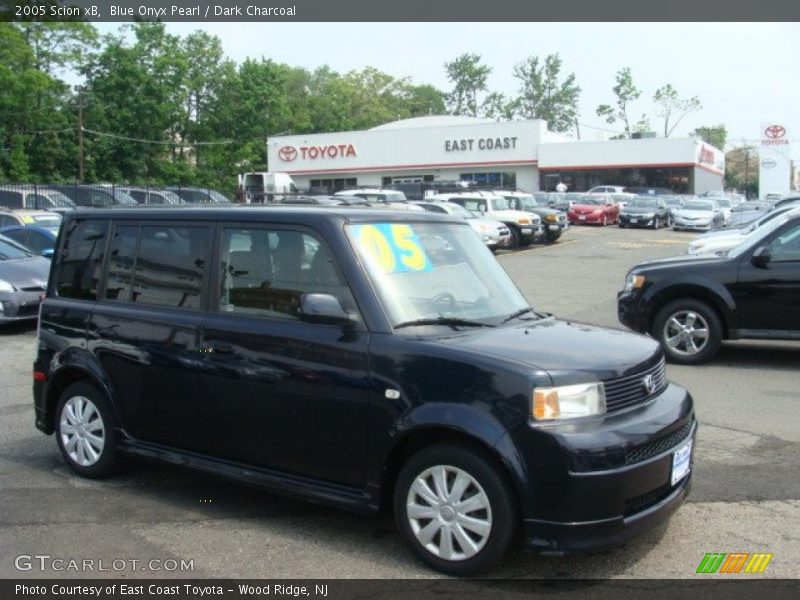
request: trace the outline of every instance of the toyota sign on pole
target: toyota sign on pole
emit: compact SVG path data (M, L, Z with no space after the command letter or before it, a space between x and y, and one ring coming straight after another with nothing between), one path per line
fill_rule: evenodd
M786 195L790 193L791 175L791 142L789 133L785 124L779 121L763 122L760 127L759 170L759 198L765 198L767 194L779 194Z

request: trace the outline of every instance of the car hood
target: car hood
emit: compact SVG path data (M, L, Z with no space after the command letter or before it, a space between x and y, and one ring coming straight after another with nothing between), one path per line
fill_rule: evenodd
M471 330L460 335L435 339L432 343L453 347L482 356L489 355L527 365L534 369L546 371L557 385L561 383L610 379L637 372L659 360L661 353L658 343L648 337L619 330L603 328L585 324L565 321L549 317L530 321L521 321L519 325ZM584 378L574 376L578 372L587 374Z
M572 210L582 212L594 212L598 210L603 210L605 207L601 205L593 205L573 204L571 207Z
M506 227L504 224L497 220L482 218L473 218L469 219L466 219L470 226L475 230L479 232L482 232L487 229L492 232L496 233L499 227Z
M732 249L742 243L745 238L742 236L726 237L722 237L709 239L707 243L703 243L699 248L699 252L705 254L709 254ZM695 244L694 249L699 244Z
M704 263L717 263L725 259L724 258L713 254L699 254L695 255L682 255L641 262L630 270L637 272L640 268L667 267L672 267L679 268L683 266L703 264Z
M51 264L50 260L38 256L28 258L12 260L0 260L0 278L8 282L18 289L27 288L46 288Z
M683 218L693 220L709 219L713 219L715 213L712 211L703 211L691 210L687 211L683 210L677 210L674 214L676 218Z
M527 218L533 223L540 222L540 218L536 215L532 213L512 209L506 210L495 211L487 215L497 220L510 221L516 221L521 218Z

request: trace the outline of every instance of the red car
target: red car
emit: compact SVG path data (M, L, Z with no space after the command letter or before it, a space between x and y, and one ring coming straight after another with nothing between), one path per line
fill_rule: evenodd
M590 195L584 195L571 206L568 211L568 218L571 225L586 224L608 225L618 223L619 206L608 196Z

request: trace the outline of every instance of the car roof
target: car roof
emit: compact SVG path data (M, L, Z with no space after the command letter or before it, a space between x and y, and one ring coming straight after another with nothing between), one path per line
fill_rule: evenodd
M131 206L119 206L112 208L79 209L68 213L64 219L93 218L105 218L135 220L171 221L175 220L196 221L221 221L240 222L244 221L307 224L319 224L335 221L344 223L375 222L441 221L445 222L464 223L463 219L420 211L396 210L377 208L343 207L297 206L273 204L272 205L204 206L182 205L178 207L171 205L153 207Z
M13 225L0 228L0 234L11 231L35 231L46 235L49 237L54 237L55 235L52 231L46 228L41 227L33 225Z

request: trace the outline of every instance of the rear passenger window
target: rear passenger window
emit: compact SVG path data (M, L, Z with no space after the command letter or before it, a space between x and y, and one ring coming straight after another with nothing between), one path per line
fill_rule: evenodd
M334 265L333 259L325 247L313 236L299 231L233 228L224 230L221 253L220 311L278 318L297 318L301 294L306 293L325 293L335 295L347 311L355 312L355 304L349 289L340 277Z
M90 300L96 300L102 266L107 234L109 226L107 221L91 220L71 221L67 231L63 247L59 254L56 278L56 286L57 294L62 297Z
M121 225L116 227L111 247L105 297L108 300L193 309L199 309L206 267L210 236L208 228L202 227L153 226Z

